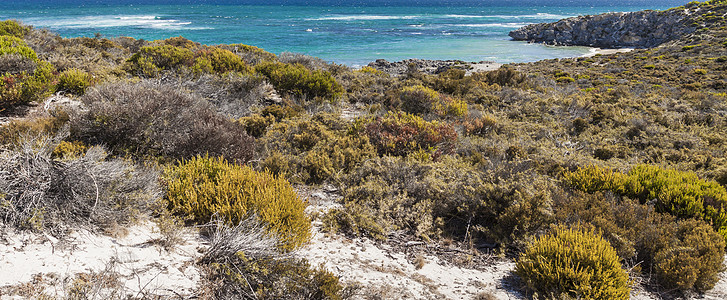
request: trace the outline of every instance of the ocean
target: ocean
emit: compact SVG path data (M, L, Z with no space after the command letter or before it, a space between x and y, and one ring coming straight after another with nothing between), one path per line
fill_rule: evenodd
M150 0L88 1L49 0L31 1L4 0L0 5L0 19L15 19L36 27L48 28L64 37L94 36L97 32L105 37L128 36L139 39L152 40L180 36L208 45L238 43L253 45L274 53L289 52L300 53L351 66L360 66L381 58L394 61L412 58L435 59L455 59L468 61L525 62L553 58L581 56L594 50L587 47L561 47L513 41L507 35L509 31L528 24L553 21L574 16L607 12L634 11L646 9L664 9L685 4L689 1L674 1L614 0L610 1L526 0L519 1L455 0L390 1L382 0L365 1L303 0L194 1Z

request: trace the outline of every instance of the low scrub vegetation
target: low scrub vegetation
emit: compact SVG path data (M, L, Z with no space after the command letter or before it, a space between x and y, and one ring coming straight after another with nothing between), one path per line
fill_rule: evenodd
M622 268L615 250L603 239L597 233L573 229L557 228L552 233L540 237L531 243L517 261L516 272L531 290L544 298L554 298L569 297L589 299L629 299L630 285L627 273Z
M100 147L77 149L73 155L53 155L60 145L58 139L45 136L23 136L9 148L3 149L0 153L0 213L4 225L24 229L48 232L57 236L61 236L78 227L89 227L94 230L131 223L142 213L148 211L161 192L157 182L158 172L153 169L144 168L119 159L107 159L105 150Z
M595 166L590 166L564 175L565 180L578 189L588 192L603 191L607 190L646 202L647 201L656 200L655 206L658 211L669 213L681 218L700 218L713 225L714 229L727 238L727 214L724 209L727 204L727 190L716 182L703 180L693 173L662 169L658 167L646 165L637 165L626 174L615 172Z
M167 192L166 198L170 210L197 223L207 223L215 217L221 218L234 226L251 215L255 215L281 240L281 249L292 250L306 243L310 237L310 221L304 213L306 204L300 199L286 180L266 172L256 172L249 167L233 165L222 158L197 157L181 162L165 171L165 185Z
M320 221L329 233L371 237L397 247L406 242L422 242L449 261L482 269L482 253L495 253L517 261L517 277L529 295L545 298L619 299L627 297L631 287L665 298L687 297L710 290L720 277L727 235L727 158L727 128L723 112L727 110L727 58L724 0L688 4L685 22L694 23L697 31L661 46L624 53L511 64L494 71L470 73L458 67L432 75L413 70L401 76L366 67L356 70L300 54L286 53L276 55L246 44L206 46L180 37L151 41L128 38L68 38L8 21L0 22L0 161L0 221L5 226L58 233L82 224L95 228L131 222L153 199L164 204L149 215L181 219L198 227L213 221L209 249L200 263L204 279L197 295L212 298L347 298L352 288L335 275L298 257L294 252L311 239L312 220ZM306 201L295 192L327 195L320 205L333 209L305 214ZM59 103L47 99L54 91L72 97ZM155 168L165 169L159 188Z
M89 108L85 111L77 112L72 115L70 123L72 138L84 142L89 145L105 145L116 155L130 155L167 160L182 159L206 154L225 157L230 160L240 162L247 162L253 156L253 142L242 126L215 112L209 103L192 95L181 92L173 86L144 81L136 84L118 83L101 86L85 94L81 99Z

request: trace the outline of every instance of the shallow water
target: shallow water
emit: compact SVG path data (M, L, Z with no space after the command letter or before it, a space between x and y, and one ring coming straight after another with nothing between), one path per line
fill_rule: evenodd
M180 36L206 44L239 43L254 45L275 53L286 51L306 54L353 66L362 65L381 57L391 61L412 58L437 59L458 59L468 61L524 62L550 58L581 56L592 50L587 47L558 47L512 41L507 35L509 31L531 23L551 22L567 17L613 11L634 11L644 9L663 9L684 3L672 1L621 1L613 5L592 1L577 1L578 6L566 6L567 1L555 1L555 5L543 6L530 2L499 1L496 6L487 5L491 1L466 1L462 4L449 6L433 5L436 1L419 6L375 6L377 2L371 2L372 6L337 6L332 3L306 6L284 5L158 4L154 5L127 4L97 4L98 1L43 1L38 5L12 0L0 10L0 19L17 19L34 26L50 28L65 37L92 36L97 32L107 37L128 36L149 40Z

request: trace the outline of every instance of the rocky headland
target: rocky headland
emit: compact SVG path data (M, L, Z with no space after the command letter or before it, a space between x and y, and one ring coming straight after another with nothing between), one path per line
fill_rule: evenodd
M674 9L665 11L657 11L651 10L623 13L611 13L574 17L551 23L531 24L510 32L509 36L516 40L567 46L586 46L606 48L651 48L671 40L677 39L696 30L694 26L688 22L689 11L685 9Z

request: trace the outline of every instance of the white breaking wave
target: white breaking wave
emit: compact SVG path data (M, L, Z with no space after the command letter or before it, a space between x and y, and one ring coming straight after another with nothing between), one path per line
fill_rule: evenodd
M487 16L490 17L494 18L515 19L563 19L573 17L576 15L561 15L546 13L535 13L537 14L519 15L497 15Z
M37 26L41 26L55 28L101 28L124 27L134 27L165 30L193 30L212 29L207 27L187 27L192 23L171 19L163 19L157 16L151 15L103 15L99 16L72 17L58 18L46 18L28 19L27 23Z
M485 18L489 16L473 15L467 15L451 14L447 14L449 15L445 15L445 17L450 18Z
M494 28L492 27L499 28L519 28L533 23L488 23L484 24L454 24L450 26L463 27L487 27Z
M385 20L408 19L416 19L421 17L419 16L401 16L379 15L348 15L344 16L333 16L305 19L311 21L319 21L334 20L345 21L366 20Z

